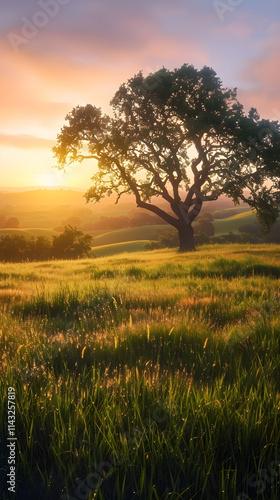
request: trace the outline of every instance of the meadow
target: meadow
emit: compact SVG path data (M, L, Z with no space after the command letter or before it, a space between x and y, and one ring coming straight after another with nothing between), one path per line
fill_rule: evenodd
M0 350L2 357L0 372L1 381L0 488L3 500L68 500L96 499L101 500L239 500L280 498L280 380L279 376L280 358L280 247L276 245L221 245L203 247L191 254L179 254L175 249L128 253L92 259L0 265ZM7 387L14 387L16 396L17 493L13 496L7 489Z
M239 234L239 229L242 225L247 224L252 224L256 223L256 215L251 211L246 211L229 216L222 219L217 219L213 222L215 230L215 236L219 236L223 234L228 234L229 231L235 234ZM226 210L224 212L226 215ZM215 217L215 212L214 215Z
M0 236L11 235L22 235L28 238L35 236L44 236L51 238L63 231L65 225L70 224L92 236L93 255L100 257L116 254L124 251L131 252L142 250L144 246L152 241L157 241L161 234L175 230L170 226L162 223L160 217L156 222L136 223L137 215L147 215L146 210L136 209L134 199L127 195L119 204L115 205L115 199L107 198L96 204L85 204L84 193L67 190L42 190L13 193L1 193L0 206L0 219L4 219L2 226L0 224ZM207 210L212 209L213 223L216 236L231 233L240 234L239 228L245 224L252 224L256 222L256 217L247 205L234 206L233 202L225 197L209 204ZM101 229L92 229L93 224L102 221L101 217L110 218L115 221L120 217L134 218L133 226L119 228L112 223L112 227L109 229L101 223ZM15 217L19 223L18 227L5 227L4 221Z

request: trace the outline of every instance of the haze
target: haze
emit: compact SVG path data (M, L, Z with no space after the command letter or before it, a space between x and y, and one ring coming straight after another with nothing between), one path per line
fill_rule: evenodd
M0 61L1 73L1 89L0 94L1 116L0 135L1 157L0 187L55 186L64 186L87 189L94 170L94 164L73 165L65 174L52 168L55 163L51 149L64 122L65 115L75 106L91 103L110 113L110 100L120 85L140 70L146 75L164 66L170 69L189 63L199 68L205 65L212 66L227 87L238 87L238 96L246 111L252 106L256 107L263 118L280 119L279 70L280 36L280 10L278 1L256 2L248 0L207 1L192 2L188 0L162 1L105 0L101 1L50 0L32 1L11 0L2 4Z

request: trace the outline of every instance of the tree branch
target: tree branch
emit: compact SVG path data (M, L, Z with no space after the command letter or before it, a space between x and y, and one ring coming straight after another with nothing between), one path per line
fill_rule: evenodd
M178 228L178 219L173 217L163 210L156 206L152 204L143 201L139 192L139 189L136 183L121 165L118 159L114 158L113 160L120 172L122 177L127 183L134 194L136 199L137 207L144 208L154 213L159 216L168 223L174 227Z
M170 215L166 212L155 205L144 202L141 199L138 203L137 201L137 206L141 208L144 208L154 213L160 217L168 223L174 227L178 228L179 226L179 220Z
M100 157L95 155L78 155L76 159L79 161L83 161L85 159L93 159L100 160Z

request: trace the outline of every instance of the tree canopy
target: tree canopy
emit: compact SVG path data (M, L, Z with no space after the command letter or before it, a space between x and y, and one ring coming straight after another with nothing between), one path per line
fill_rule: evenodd
M112 117L102 113L101 109L90 104L75 107L66 117L68 124L63 127L53 150L58 163L57 167L63 169L69 163L91 159L97 160L98 169L92 178L92 184L86 194L87 201L99 202L102 197L117 193L117 202L124 192L135 196L137 206L151 211L176 228L179 233L181 251L194 250L192 223L200 212L203 202L217 199L223 193L236 202L245 201L257 212L257 218L267 232L276 220L278 215L280 184L280 122L262 119L253 107L247 115L237 99L237 89L223 88L222 83L213 69L205 67L200 70L186 64L171 71L164 68L146 77L140 72L120 86L111 102L113 113ZM164 208L157 199L163 200L168 208Z
M69 225L64 227L64 232L59 235L54 235L51 239L42 235L35 237L28 238L22 234L0 235L0 261L5 262L18 262L33 261L55 259L72 259L83 258L91 255L91 236L80 231L76 228Z

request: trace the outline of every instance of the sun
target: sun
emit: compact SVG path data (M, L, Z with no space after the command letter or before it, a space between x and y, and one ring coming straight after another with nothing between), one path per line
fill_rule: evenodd
M54 187L60 185L59 179L58 179L57 175L53 174L40 174L38 177L38 184L41 186L50 187Z

